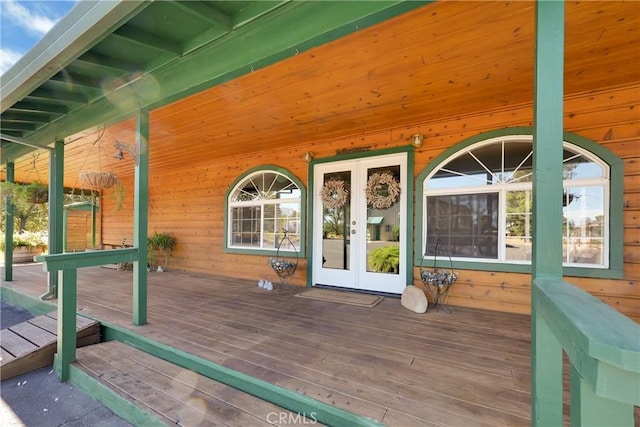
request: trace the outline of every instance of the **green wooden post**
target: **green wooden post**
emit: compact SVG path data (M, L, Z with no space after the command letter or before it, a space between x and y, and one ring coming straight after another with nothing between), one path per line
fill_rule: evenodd
M42 262L44 270L50 273L58 272L60 287L60 292L58 304L57 341L57 353L54 360L54 368L61 381L69 380L70 365L76 358L76 321L77 299L77 268L96 266L119 262L138 262L138 248L133 248L73 253L43 255L36 257L37 261Z
M564 1L537 1L536 5L535 54L533 171L533 223L532 280L544 277L562 279L562 250L563 106L564 24ZM532 288L532 426L562 425L562 350L545 321L536 315L536 299Z
M96 228L97 218L96 199L96 195L93 190L91 193L91 248L96 249L97 242L96 241Z
M63 231L62 238L63 236L62 246L63 252L67 250L67 245L68 225L68 209L64 209L63 214Z
M75 266L59 271L61 277L59 281L60 287L58 306L57 339L57 353L54 367L58 377L63 382L68 380L69 376L69 365L76 360L76 320L77 302L76 298L77 290L77 271Z
M532 420L532 426L545 426L562 425L563 390L563 349L544 317L536 313L536 304L533 304L532 311Z
M12 281L13 263L13 245L14 223L14 206L10 196L5 196L6 215L5 220L5 234L4 238L5 246L4 259L5 271L5 275L4 279L7 281ZM7 162L6 179L8 183L14 183L15 164L12 162Z
M147 323L147 297L148 293L147 286L148 277L147 266L148 205L148 161L149 117L148 110L143 110L138 113L136 128L136 146L137 156L135 174L134 229L134 245L138 250L138 261L134 263L133 282L133 325L142 325Z
M49 164L49 207L48 218L49 222L48 233L48 254L55 254L63 253L64 249L63 244L63 234L65 230L65 225L63 212L64 180L64 141L56 141L53 150L50 151ZM48 292L40 297L44 299L58 296L58 275L51 272L48 276Z
M571 369L571 426L626 426L630 427L634 425L634 405L610 399L603 398L596 395L592 388L584 378L583 379L573 366Z
M560 1L538 1L536 9L536 52L533 148L533 166L534 170L533 191L533 248L532 271L534 278L541 277L562 278L562 252L563 144L563 101L564 3Z

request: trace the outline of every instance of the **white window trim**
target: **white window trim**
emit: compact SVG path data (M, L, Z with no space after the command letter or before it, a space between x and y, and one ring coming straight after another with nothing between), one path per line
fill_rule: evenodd
M528 142L534 143L532 135L507 135L488 139L471 145L447 157L426 176L423 182L422 207L423 216L422 221L423 231L428 230L427 219L427 196L499 193L499 211L500 219L498 228L498 258L493 259L462 257L452 257L453 261L495 264L531 265L531 261L506 260L506 192L513 191L532 190L533 182L528 182L484 185L484 186L441 189L428 189L428 181L445 165L455 158L487 145L501 143L502 157L502 166L504 170L504 143L513 141ZM604 202L603 206L605 219L604 223L602 240L604 244L603 253L603 264L566 263L563 259L563 267L573 267L593 269L609 269L610 237L610 166L592 153L570 142L563 141L563 147L578 153L601 167L603 171L603 177L599 178L569 179L563 181L563 188L572 187L599 187L603 189ZM423 255L428 233L423 232L421 237L421 246ZM448 256L440 255L437 260L448 260Z
M228 194L227 201L228 208L227 209L227 248L234 250L259 251L270 252L276 251L277 247L269 248L263 246L264 238L264 207L268 205L290 204L297 203L300 208L299 213L300 217L298 221L302 221L302 197L286 199L266 199L262 198L258 200L244 201L231 201L231 199L241 185L256 176L268 173L276 174L285 178L302 194L302 190L297 183L292 180L289 176L276 170L264 168L253 172L243 176L241 178L231 190ZM233 226L234 220L233 213L233 209L240 207L260 207L261 216L260 217L260 246L245 246L233 244ZM285 248L281 248L282 252L294 253L299 251ZM297 234L301 234L299 229ZM300 227L304 226L300 223Z

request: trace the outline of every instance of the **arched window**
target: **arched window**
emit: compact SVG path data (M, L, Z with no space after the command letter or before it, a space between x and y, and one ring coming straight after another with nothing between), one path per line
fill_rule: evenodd
M531 135L509 135L479 141L454 150L422 178L422 225L421 254L433 258L437 242L438 257L451 257L454 261L465 262L478 266L482 263L493 263L530 265L532 240L532 181L533 143ZM565 141L563 155L563 266L596 269L610 268L610 167L608 163L580 146Z
M254 170L249 172L237 180L228 193L227 202L227 233L226 246L228 250L238 249L240 250L275 251L286 230L289 238L295 248L289 244L281 247L281 251L301 251L301 236L303 213L303 198L304 192L301 184L289 173L276 167Z

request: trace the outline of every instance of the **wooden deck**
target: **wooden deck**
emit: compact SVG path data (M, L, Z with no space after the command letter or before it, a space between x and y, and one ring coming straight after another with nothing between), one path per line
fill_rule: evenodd
M149 324L137 327L131 325L132 273L102 268L87 268L78 271L79 312L131 330L168 345L358 414L372 418L390 426L464 425L485 426L521 426L530 425L530 317L526 316L455 307L450 313L437 308L419 316L402 308L398 299L387 298L372 309L293 297L303 288L288 288L279 292L266 291L247 281L177 272L149 273ZM14 281L2 284L25 294L38 296L46 290L46 277L39 265L14 267Z

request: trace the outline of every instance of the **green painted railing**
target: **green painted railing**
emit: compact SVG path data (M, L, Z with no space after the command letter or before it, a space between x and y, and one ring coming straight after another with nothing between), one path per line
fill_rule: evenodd
M116 413L132 422L155 425L155 420L149 419L147 413L131 408L134 406L103 386L90 379L80 370L71 366L76 359L77 269L114 263L138 261L138 248L131 248L88 252L45 255L36 257L36 261L43 263L44 272L60 272L58 296L58 330L57 353L54 360L54 369L61 381L76 380L82 389L92 394ZM304 395L183 352L113 325L103 325L106 333L106 340L119 340L170 362L186 368L297 413L309 423L321 422L330 425L341 425L369 427L383 426L380 422L333 406Z
M69 377L69 365L76 360L76 323L77 301L77 269L82 268L124 262L134 262L138 260L138 248L132 248L74 253L44 255L36 257L36 261L43 263L44 272L59 272L58 289L58 329L57 352L54 361L54 368L61 381L67 381Z
M537 279L533 281L532 304L532 426L563 426L563 350L570 359L571 426L634 426L634 405L640 406L640 325L626 317L586 292L561 280Z

